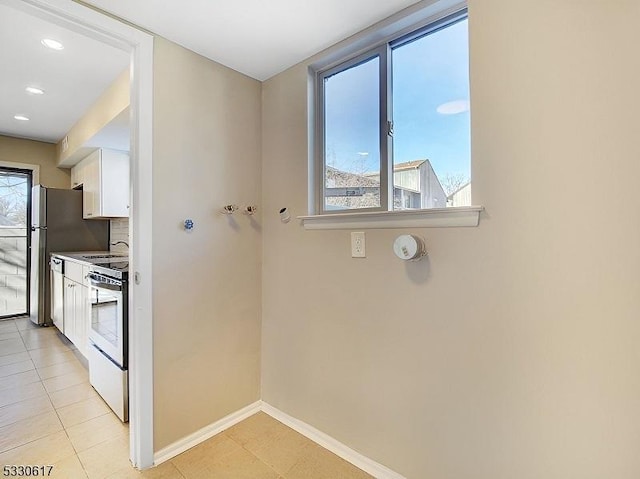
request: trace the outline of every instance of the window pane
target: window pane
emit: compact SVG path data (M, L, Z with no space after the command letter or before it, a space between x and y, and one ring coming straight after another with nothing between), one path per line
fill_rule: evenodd
M379 173L380 169L379 84L379 57L374 58L328 77L324 81L324 139L325 143L324 210L334 210L380 207L380 184Z
M0 267L2 271L2 285L0 289L0 317L28 313L27 305L28 285L29 278L27 268L28 243L27 216L29 204L28 198L29 188L29 175L2 169L0 173Z
M394 139L393 144L394 184L394 209L429 208L442 208L446 206L471 205L470 162L470 129L468 51L468 23L466 19L413 41L394 48L392 54Z

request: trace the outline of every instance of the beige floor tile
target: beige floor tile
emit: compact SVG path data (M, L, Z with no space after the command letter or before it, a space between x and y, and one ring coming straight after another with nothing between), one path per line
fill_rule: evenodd
M2 366L14 363L26 361L31 359L31 358L27 351L22 351L24 352L20 352L3 356L0 356L0 366Z
M54 410L49 397L45 395L11 404L0 408L0 427L12 424L22 420L28 418Z
M5 365L0 367L0 378L27 371L35 369L33 363L30 359L28 360L19 362Z
M42 383L40 381L22 385L15 388L5 389L0 391L0 407L2 407L20 401L44 395L46 395L46 391Z
M97 445L85 451L78 453L78 456L87 474L90 479L102 479L114 474L119 471L131 467L128 456L129 452L128 441L120 439L114 439Z
M27 351L16 353L3 356L0 356L0 366L2 366L13 363L25 361L31 359Z
M46 328L27 329L20 331L19 329L19 335L25 340L31 340L40 338L51 337L56 337L60 334L57 328L46 327Z
M76 454L65 432L61 431L44 437L19 447L10 450L4 453L0 453L0 465L5 464L18 464L47 465L51 465Z
M41 368L60 363L72 361L77 359L73 351L69 350L60 351L55 349L37 349L35 350L30 350L28 353L32 359L36 368Z
M3 356L23 352L27 350L21 338L15 339L8 339L0 341L0 357Z
M88 372L85 371L81 372L75 372L43 380L44 386L48 393L52 393L73 386L84 383L88 381Z
M115 439L122 439L127 440L129 436L129 430L128 425L121 422L113 413L105 414L65 429L72 444L77 452L83 451L108 440Z
M197 476L201 474L209 468L213 467L224 457L242 449L238 443L223 434L219 434L173 458L171 461L180 471L186 477Z
M281 476L243 448L236 451L224 456L214 463L196 472L186 473L178 466L179 471L184 475L186 479L277 479Z
M15 320L3 320L5 321L0 321L0 333L13 332L17 331L18 329L15 324Z
M54 364L54 365L38 368L38 374L43 380L71 373L82 373L87 372L85 368L81 365L79 361L74 358L74 360L66 362Z
M48 393L55 408L60 408L94 397L98 397L98 395L89 382L83 382L83 383L50 393Z
M61 431L63 427L56 413L52 411L28 418L0 428L0 452L4 452L10 449L15 448L57 432Z
M34 369L0 378L0 391L7 389L14 388L18 388L24 385L40 381L40 377L35 369Z
M274 437L287 431L289 428L266 414L260 411L224 432L225 434L241 444L265 442L269 442Z
M329 451L317 445L315 447L307 449L304 456L285 474L286 479L333 479L337 478L344 479L371 479L371 476L353 465L345 461Z
M281 433L271 437L269 441L261 441L253 440L246 443L244 447L263 462L281 475L285 475L298 462L308 455L312 449L318 447L317 445L305 437L291 429L287 429Z
M53 465L52 473L50 477L54 479L87 479L87 475L77 455L73 455L55 463Z
M20 339L21 337L18 331L7 331L9 332L0 333L0 342L1 340L14 339Z
M16 326L19 331L21 331L29 329L36 329L41 327L35 324L27 317L24 318L16 318L14 321Z
M71 343L67 344L56 334L46 333L41 333L39 334L35 333L31 336L21 338L28 350L37 349L56 349L62 351L69 351Z
M105 403L101 397L93 397L56 410L65 428L69 428L73 426L111 412L109 406Z
M132 479L136 478L159 479L183 479L184 477L174 465L170 462L166 462L158 466L144 471L139 471L132 467L132 466L118 471L107 478L108 479Z

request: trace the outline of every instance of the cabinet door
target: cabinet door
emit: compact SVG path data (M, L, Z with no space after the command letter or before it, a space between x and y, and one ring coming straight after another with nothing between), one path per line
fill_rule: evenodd
M74 285L78 284L64 276L63 285L64 290L63 297L64 327L63 334L72 342L74 342L76 331L76 322L75 318L76 312L76 302L75 289Z
M87 353L89 318L88 313L89 309L87 304L88 300L88 288L82 284L76 283L74 284L75 304L75 341L73 341L78 350L86 357Z
M125 152L107 149L103 149L101 158L100 173L102 194L100 199L101 203L100 208L101 216L110 217L129 217L129 155Z
M83 173L83 218L88 219L100 216L99 210L100 200L100 151L97 150L84 160Z
M81 173L81 165L79 164L71 168L71 188L74 189L78 187L82 184Z
M64 334L64 278L62 273L51 270L50 276L51 300L51 318L55 326Z

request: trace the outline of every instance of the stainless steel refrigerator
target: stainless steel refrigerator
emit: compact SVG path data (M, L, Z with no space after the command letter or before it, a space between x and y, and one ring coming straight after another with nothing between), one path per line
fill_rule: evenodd
M30 320L39 325L52 325L51 313L50 257L51 252L104 251L109 250L109 220L83 220L82 191L48 188L36 184L32 189L31 264L30 299Z

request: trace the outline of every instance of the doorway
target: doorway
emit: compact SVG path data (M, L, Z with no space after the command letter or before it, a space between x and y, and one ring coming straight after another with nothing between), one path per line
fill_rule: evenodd
M31 223L31 199L32 171L23 169L0 167L0 320L27 315L30 309L30 250L31 236L28 228Z
M134 466L143 469L154 465L153 432L153 333L152 312L153 308L152 283L152 239L153 197L152 193L153 97L153 36L145 32L79 3L67 0L0 0L0 4L10 5L51 22L121 49L130 54L131 92L131 148L130 153L131 203L129 223L130 241L130 268L132 278L129 293L129 359L130 459Z

